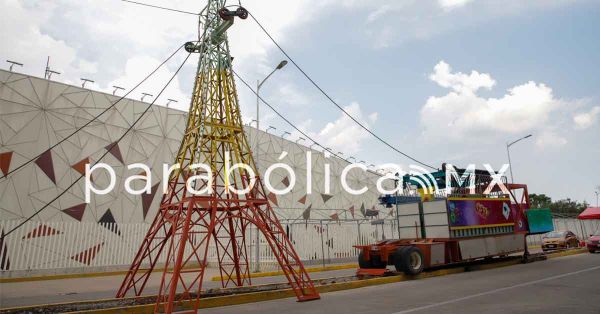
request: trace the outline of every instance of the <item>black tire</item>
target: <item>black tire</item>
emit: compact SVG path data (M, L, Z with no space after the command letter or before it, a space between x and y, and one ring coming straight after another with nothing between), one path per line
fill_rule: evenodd
M416 247L411 246L407 246L399 249L394 253L394 264L397 270L403 272L408 275L414 275L418 274L422 272L424 268L424 260L423 255L420 249Z
M359 254L358 259L358 263L360 268L362 269L366 269L373 268L373 266L370 260L366 260L364 256L364 252L362 250Z
M387 267L386 263L382 261L380 256L372 256L371 259L372 268L379 269L383 269Z
M401 272L405 272L403 264L401 263L404 250L405 250L409 247L408 246L404 246L395 250L395 251L392 256L392 260L393 264L395 267L396 271Z

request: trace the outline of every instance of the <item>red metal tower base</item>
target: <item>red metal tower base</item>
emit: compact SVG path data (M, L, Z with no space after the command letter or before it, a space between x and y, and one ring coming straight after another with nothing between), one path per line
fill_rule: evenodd
M231 285L240 286L251 284L245 238L246 230L249 224L254 224L264 235L268 243L299 301L319 299L319 296L302 264L268 202L264 199L245 200L233 199L219 199L211 197L194 196L183 199L181 202L162 205L139 251L118 292L116 297L124 297L131 289L139 297L161 253L166 245L168 258L165 263L155 312L171 313L184 308L192 309L191 314L198 308L204 274L211 241L216 245L217 256L223 288ZM142 268L144 262L149 262L148 268Z

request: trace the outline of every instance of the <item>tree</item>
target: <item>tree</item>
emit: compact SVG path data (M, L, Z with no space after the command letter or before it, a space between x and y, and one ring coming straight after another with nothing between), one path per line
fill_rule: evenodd
M531 194L529 195L530 203L532 208L550 208L550 206L552 202L551 198L547 196L544 194Z

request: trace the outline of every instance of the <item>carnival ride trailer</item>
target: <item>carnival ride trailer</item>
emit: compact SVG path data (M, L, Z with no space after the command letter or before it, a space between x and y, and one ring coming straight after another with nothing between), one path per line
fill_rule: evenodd
M381 275L386 272L387 265L393 265L397 271L412 275L417 274L425 269L438 266L506 255L518 252L527 252L525 236L531 234L527 221L527 212L530 208L526 184L505 184L508 194L497 188L491 193L465 194L463 190L455 189L446 197L437 197L424 194L421 189L421 195L415 196L386 195L380 198L381 203L389 207L396 206L399 239L386 240L370 245L354 246L361 250L358 260L360 269L357 274ZM478 182L485 183L485 179L478 178Z

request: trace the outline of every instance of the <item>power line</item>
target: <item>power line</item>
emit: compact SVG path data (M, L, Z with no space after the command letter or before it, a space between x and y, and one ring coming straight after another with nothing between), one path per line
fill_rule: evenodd
M118 139L108 147L106 148L106 152L100 156L100 158L94 163L92 167L94 166L104 158L133 128L144 116L154 104L155 102L165 90L176 76L190 57L191 53L189 53L185 59L158 94L156 98L152 101L140 115ZM82 174L65 189L63 191L26 219L2 236L2 240L3 239L32 219L45 209L49 207L52 203L58 199L68 191L80 181L85 175Z
M46 152L53 149L67 140L81 130L97 119L109 110L113 108L118 103L126 97L137 88L153 75L181 49L184 46L182 45L160 64L149 74L132 89L116 101L90 120L78 128L70 134L59 141L43 152L32 158L23 163L14 169L5 174L3 178L7 178L11 174L18 171L28 164L37 159Z
M437 168L420 161L413 157L401 151L373 132L345 110L345 109L336 102L297 64L275 40L271 35L254 16L250 11L249 14L252 18L262 30L270 39L277 47L294 65L326 98L347 116L362 128L374 137L387 146L393 150L407 158L424 166L428 167L432 169L437 170Z
M144 3L128 0L121 0L121 1L139 5L165 10L175 12L193 15L197 16L201 14L198 13L195 13L193 12L176 9L165 7L158 6Z
M306 133L297 127L289 120L285 117L279 112L271 105L259 95L257 93L244 79L240 77L240 76L235 70L231 69L234 75L251 91L259 98L259 100L267 106L278 116L293 128L315 144L331 154L332 155L345 161L348 163L352 163L347 160L321 144L316 141ZM379 176L383 176L376 172L367 169L366 171Z
M322 89L286 52L275 40L271 35L253 15L250 11L249 14L252 18L262 30L278 48L294 65L325 97L347 116L363 129L382 143L403 156L415 162L434 170L438 170L437 168L423 162L401 151L379 136L372 131L350 114ZM198 15L200 14L196 13L163 7L127 0L122 0L122 1L155 8L189 14ZM241 6L241 1L239 1L239 5Z

